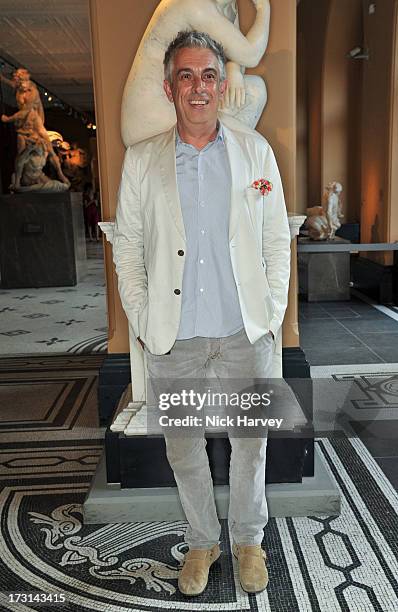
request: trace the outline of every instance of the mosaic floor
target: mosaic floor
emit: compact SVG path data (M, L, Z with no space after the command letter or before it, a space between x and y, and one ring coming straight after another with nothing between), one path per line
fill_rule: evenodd
M270 582L265 593L249 596L240 589L235 559L230 555L230 540L227 523L223 521L222 543L223 555L211 571L208 589L195 599L182 597L176 589L178 569L184 554L183 536L186 526L185 522L84 525L82 521L82 505L102 449L103 431L96 426L96 379L102 356L73 356L20 359L0 359L0 401L6 408L0 419L0 506L2 535L0 541L0 610L120 611L199 610L205 612L216 610L275 612L398 611L398 494L359 438L318 439L321 458L342 492L342 512L340 516L313 516L289 519L270 519L265 531L263 545L268 554ZM63 594L66 603L10 605L7 592ZM15 418L15 405L22 406L21 417Z
M83 280L74 287L59 287L0 290L0 355L72 353L82 354L86 353L105 352L107 347L107 325L104 268L102 257L102 245L88 242L88 271Z

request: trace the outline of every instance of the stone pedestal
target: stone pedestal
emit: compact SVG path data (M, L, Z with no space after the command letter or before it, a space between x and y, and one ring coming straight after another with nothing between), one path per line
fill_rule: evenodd
M91 487L83 504L83 515L85 524L164 521L186 520L176 487L134 488L122 489L120 484L109 484L106 479L105 461L103 457L98 466ZM298 517L316 514L329 515L340 515L340 491L327 470L318 450L315 454L315 464L314 477L303 478L301 483L267 484L266 489L269 517ZM229 485L214 485L214 492L218 516L222 519L227 518L229 502Z
M63 193L25 193L0 196L0 258L1 284L3 288L18 288L64 286L75 286L87 272L85 233L81 193L65 192Z
M299 284L299 294L306 298L309 302L328 301L343 301L350 300L350 252L331 252L321 252L299 253L298 258ZM337 237L333 240L321 241L319 244L324 245L349 244L350 241ZM315 249L318 243L307 238L300 237L297 244L311 244Z
M296 348L300 347L298 321L298 302L297 298L298 290L297 249L297 242L296 238L298 235L301 227L305 221L306 215L299 215L295 213L288 213L289 226L291 235L291 265L289 286L288 299L288 303L282 327L282 344L284 348Z

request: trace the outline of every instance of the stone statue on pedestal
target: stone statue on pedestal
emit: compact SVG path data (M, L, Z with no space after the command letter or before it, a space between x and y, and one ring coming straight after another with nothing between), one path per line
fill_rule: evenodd
M69 188L70 184L62 171L59 159L54 150L47 132L44 126L44 112L37 87L30 79L29 73L25 68L20 68L14 73L12 82L1 77L15 88L18 111L10 116L2 114L1 119L3 123L14 123L17 135L17 155L15 161L15 170L10 187L10 191L65 191ZM55 169L58 180L52 180L44 174L43 169L47 159Z
M267 49L269 31L270 9L269 0L252 0L257 9L256 20L245 37L240 31L236 3L232 0L161 0L144 34L136 55L125 86L122 104L121 128L124 144L128 146L169 129L176 123L175 107L168 101L163 89L163 60L165 51L169 43L181 30L194 29L205 32L223 45L228 60L227 67L228 90L219 114L222 122L232 128L236 127L254 129L266 104L267 96L266 87L262 77L244 74L245 67L256 67Z
M341 184L334 181L327 186L325 191L323 204L320 206L315 206L307 209L307 214L306 227L308 230L308 234L311 239L319 241L326 240L334 240L336 231L341 225L340 219L344 217L342 210L340 199L340 195L343 189Z

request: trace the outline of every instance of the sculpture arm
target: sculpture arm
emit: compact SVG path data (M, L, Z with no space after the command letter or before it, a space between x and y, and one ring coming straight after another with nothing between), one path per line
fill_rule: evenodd
M270 330L275 337L282 323L287 306L290 272L290 254L291 238L281 178L275 157L270 146L266 155L264 167L264 178L271 181L273 187L271 192L263 197L264 212L263 233L263 256L266 263L266 274L274 305L274 313L270 325Z
M27 115L26 111L22 110L23 111L18 111L12 115L8 116L4 114L1 117L2 122L6 123L13 122L18 121L16 120L22 119Z
M194 17L191 24L195 29L205 31L216 40L220 42L223 46L228 59L243 67L253 67L257 66L265 52L268 43L270 15L270 7L269 0L256 0L255 2L257 11L255 21L245 37L239 29L219 13L213 3L211 7L212 14L210 14L208 3L202 3L195 0Z
M226 65L226 70L228 86L220 105L221 108L228 107L232 107L236 106L238 108L244 105L246 96L244 78L239 65L234 62L229 61Z
M122 304L136 337L139 337L138 318L139 312L146 299L147 293L147 276L144 261L144 245L139 182L137 165L134 158L133 147L129 147L126 151L119 190L113 241L113 257L118 277L119 292Z

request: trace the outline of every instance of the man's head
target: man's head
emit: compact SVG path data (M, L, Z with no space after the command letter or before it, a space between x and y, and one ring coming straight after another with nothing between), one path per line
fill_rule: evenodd
M192 125L216 123L219 102L227 87L227 82L225 78L225 65L226 59L222 46L206 34L195 31L180 32L170 44L166 52L164 60L164 69L165 73L164 88L169 101L174 103L178 121L182 125Z

